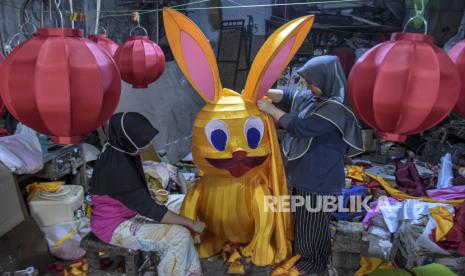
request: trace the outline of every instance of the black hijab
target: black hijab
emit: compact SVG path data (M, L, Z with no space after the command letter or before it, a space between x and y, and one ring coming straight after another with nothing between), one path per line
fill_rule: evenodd
M142 186L146 189L146 183L141 160L139 156L139 151L149 145L158 132L146 118L139 113L132 112L118 113L112 116L109 123L109 140L103 149L96 163L90 184L92 194L107 195L117 194L133 190Z
M291 108L291 112L297 113L299 118L306 118L309 116L318 116L334 124L339 130L344 141L348 145L347 156L353 156L363 152L363 144L362 140L361 129L355 116L350 109L346 95L346 78L342 67L337 57L328 55L313 58L296 72L308 83L313 84L321 89L323 94L320 98L316 98L307 89L300 89L296 91ZM303 156L310 148L312 138L297 138L287 135L283 143L283 149L285 154L289 160L296 160Z

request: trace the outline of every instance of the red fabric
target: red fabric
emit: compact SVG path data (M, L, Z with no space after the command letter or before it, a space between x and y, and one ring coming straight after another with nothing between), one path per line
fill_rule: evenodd
M368 188L371 189L380 189L382 188L381 184L377 181L375 180L371 180L367 185Z
M408 159L405 165L399 161L395 162L396 167L395 178L396 176L396 181L399 190L408 194L412 196L418 197L426 195L418 172L412 160Z
M460 76L452 61L443 50L432 44L434 37L416 33L394 33L389 41L377 45L364 54L353 67L349 77L349 97L353 108L360 118L371 127L377 130L378 137L384 140L399 142L404 142L407 135L418 133L431 128L444 119L454 107L458 98L461 86Z
M98 45L113 57L114 57L115 54L119 46L118 44L117 44L106 35L102 34L98 34L94 35L91 35L90 34L89 39L94 42Z
M0 137L6 136L10 135L10 134L7 129L3 128L0 128Z
M456 66L462 80L465 80L465 40L462 40L453 47L448 53L448 54ZM465 117L465 84L463 84L461 88L461 92L458 100L456 105L454 109L454 111L461 115Z
M147 88L149 83L151 83L158 79L164 71L165 63L165 57L163 52L159 46L153 41L149 40L147 36L131 36L124 44L120 46L115 54L115 58L120 70L122 79L127 82L133 85L134 88Z
M454 225L451 230L447 233L445 241L440 242L436 242L438 245L447 250L456 250L460 255L465 256L465 202L463 202L458 208L455 215L454 220ZM432 233L433 237L435 237L434 230Z
M82 38L83 30L64 28L40 28L35 36L14 49L0 68L0 93L7 108L14 117L34 130L52 137L53 142L60 144L70 144L80 142L87 133L101 126L113 113L116 108L120 98L121 80L118 69L113 59L94 43L86 38Z

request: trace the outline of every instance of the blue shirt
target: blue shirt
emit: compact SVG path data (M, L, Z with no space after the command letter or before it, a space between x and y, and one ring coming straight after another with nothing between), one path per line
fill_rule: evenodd
M286 113L279 120L280 125L284 127L289 135L299 138L313 138L310 146L308 150L301 158L294 160L288 162L288 181L294 187L307 192L317 194L340 194L345 181L344 164L344 157L347 151L347 145L343 140L339 131L335 125L328 121L316 115L312 115L305 118L299 118L297 113ZM284 92L283 99L276 105L285 111L290 110L292 102L292 93Z

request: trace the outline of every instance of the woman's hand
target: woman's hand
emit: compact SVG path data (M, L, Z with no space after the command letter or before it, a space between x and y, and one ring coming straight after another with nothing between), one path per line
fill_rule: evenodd
M199 234L202 234L206 228L206 224L204 222L200 221L192 221L190 228L195 232Z
M260 110L265 113L271 115L275 120L279 120L280 117L286 113L284 112L273 105L270 101L263 99L257 101L257 105L259 109Z
M195 221L186 217L177 214L173 212L168 210L161 221L161 223L166 224L175 224L184 226L190 228L191 230L200 234L206 229L206 226L204 222L200 221Z
M258 100L257 104L259 109L260 110L268 114L271 114L274 109L277 109L270 101L263 99L259 100Z
M279 89L269 89L266 95L266 96L272 100L272 102L277 103L281 101L284 95L284 94L283 90Z

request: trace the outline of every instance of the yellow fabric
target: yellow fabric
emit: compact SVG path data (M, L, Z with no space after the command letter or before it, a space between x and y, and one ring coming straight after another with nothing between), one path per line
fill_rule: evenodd
M445 201L435 200L428 197L417 197L411 196L394 188L386 181L381 177L372 174L366 173L366 175L379 182L383 189L387 191L389 195L399 200L413 199L417 199L426 202L440 203L449 204L455 206L459 206L464 200L465 199L449 200Z
M286 261L282 264L275 268L272 273L271 276L282 276L295 275L299 275L299 272L293 268L293 267L301 257L300 255L296 255Z
M234 274L245 274L245 269L240 261L242 257L239 251L239 248L228 245L225 253L224 258L229 264L228 268L227 273Z
M386 262L383 260L379 258L371 258L363 256L361 256L360 262L360 266L359 270L355 273L355 276L363 276L368 274L374 271L379 268L393 268L393 266L391 262Z
M61 187L66 183L62 181L53 181L55 182L50 182L34 183L27 186L26 189L27 195L28 193L27 200L29 201L36 196L39 192L44 191L52 193L55 193L59 191Z
M64 271L64 275L67 276L85 276L89 275L88 272L88 266L87 259L85 259L75 262L69 266L70 270L71 271L69 271L65 269Z
M348 177L360 181L365 181L366 176L364 170L365 169L361 166L347 166L348 173Z
M235 263L231 263L228 268L227 273L232 274L245 274L245 270L243 266L240 262L233 262Z
M192 150L194 161L204 173L186 196L181 213L187 217L204 221L207 225L207 230L201 238L202 242L199 247L199 255L204 258L212 256L220 252L223 245L228 242L247 245L242 251L243 256L251 258L253 263L257 265L268 265L280 263L291 256L291 250L292 226L290 213L265 211L265 196L279 196L288 194L285 173L274 126L270 118L259 112L254 104L243 101L239 95L233 92L226 92L214 107L208 103L198 115L193 127L193 146ZM234 177L226 170L217 169L208 162L206 158L218 159L225 158L230 158L235 150L247 148L248 156L269 156L263 164L254 168L241 177ZM214 118L221 118L229 127L230 142L225 151L221 152L214 149L210 144L205 134L205 123ZM244 134L243 124L251 116L256 116L262 119L265 125L264 135L260 144L256 149L249 149ZM233 112L227 108L233 104L237 110ZM276 209L281 205L277 202Z
M445 237L449 231L450 231L454 224L454 214L451 213L446 207L442 206L438 206L433 208L429 209L430 214L435 221L437 225L435 233L435 241L441 241L445 240Z
M206 223L207 228L201 239L198 249L200 257L205 258L220 253L226 243L246 245L241 251L242 256L250 258L255 265L262 266L279 264L291 256L292 223L290 212L273 212L265 209L265 196L282 196L288 193L284 168L273 122L268 116L258 110L256 100L263 97L263 90L269 81L264 79L272 66L274 58L286 44L290 46L285 60L278 69L282 72L307 35L313 23L314 16L305 16L288 22L268 38L254 60L242 94L221 87L216 60L208 40L194 23L179 12L165 8L163 14L168 41L174 56L181 70L196 91L207 103L197 116L192 131L192 152L194 161L203 174L186 196L180 213L191 219L200 219ZM203 91L198 78L191 74L183 52L183 34L188 34L202 51L203 56L209 65L206 72L203 72L205 81L212 81L212 91ZM245 151L248 157L266 157L265 161L239 177L233 177L228 170L215 167L208 160L231 159L235 151ZM220 151L212 146L206 134L206 125L213 120L221 120L226 126L228 140L225 149ZM248 146L245 125L251 117L259 118L264 124L263 134L257 148L253 149ZM283 203L278 200L275 206L279 209ZM231 269L239 269L236 264Z

